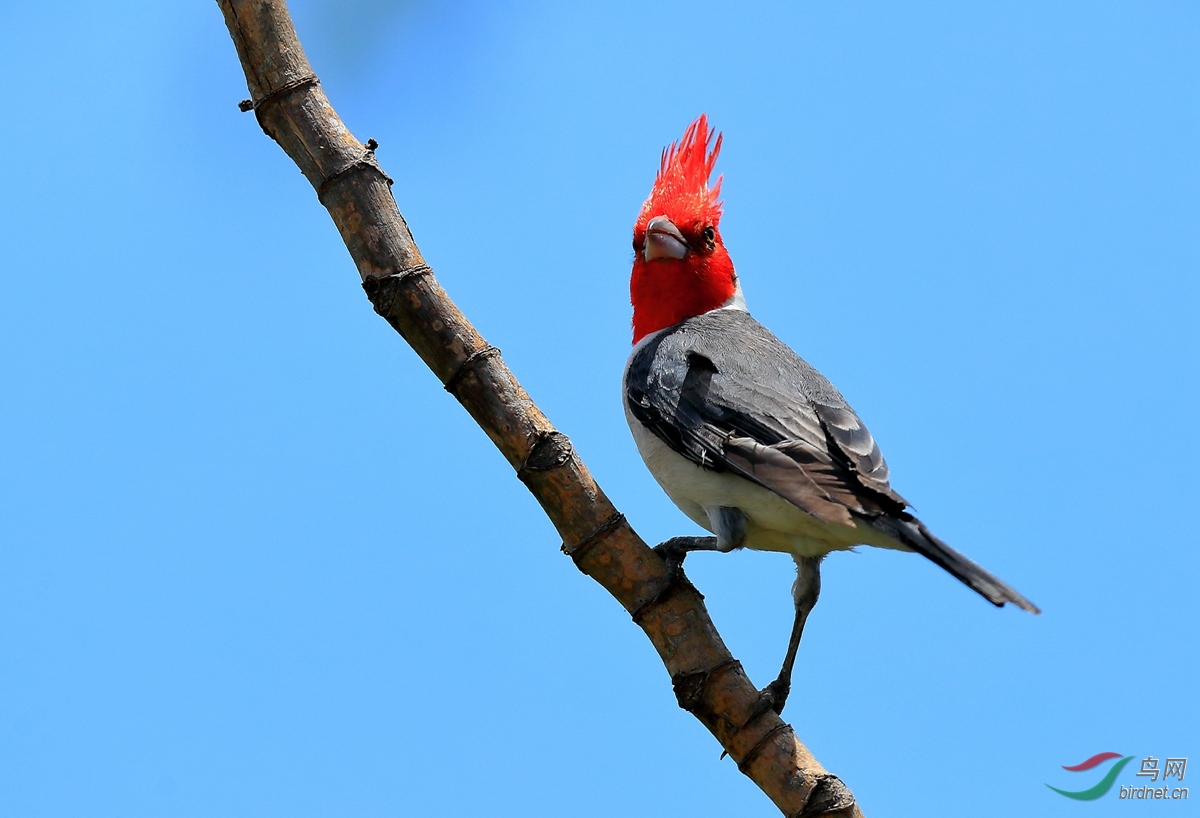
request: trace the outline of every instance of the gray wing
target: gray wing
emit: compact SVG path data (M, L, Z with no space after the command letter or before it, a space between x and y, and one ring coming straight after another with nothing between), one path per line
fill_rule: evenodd
M870 432L834 387L826 379L744 311L718 310L686 321L648 342L632 359L626 379L626 400L633 416L677 452L704 467L731 471L765 486L822 521L850 524L853 515L901 514L908 503L889 486L887 465Z

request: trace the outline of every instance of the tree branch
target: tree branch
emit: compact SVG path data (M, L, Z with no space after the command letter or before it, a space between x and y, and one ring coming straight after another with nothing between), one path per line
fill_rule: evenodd
M421 254L392 196L390 180L375 160L373 141L364 146L350 133L331 106L305 56L283 0L218 0L247 78L251 99L241 103L305 174L330 213L357 266L372 306L416 351L496 445L543 508L564 540L563 550L583 572L597 581L631 614L653 644L669 672L679 703L709 729L739 766L787 816L862 816L848 788L824 769L773 710L754 716L758 691L725 646L705 608L702 596L680 572L673 575L612 505L573 450L567 436L558 433L525 392L500 357L445 294Z

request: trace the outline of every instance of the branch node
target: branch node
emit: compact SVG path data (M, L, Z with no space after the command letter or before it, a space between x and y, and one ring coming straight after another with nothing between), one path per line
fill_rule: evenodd
M455 391L464 376L471 371L480 360L500 354L500 350L490 344L469 354L444 383L444 389L454 395Z
M386 319L391 312L393 304L398 288L405 282L424 275L430 275L434 272L428 264L419 264L409 267L402 268L386 275L378 276L368 276L362 281L362 286L377 313Z
M545 472L561 466L571 461L573 449L569 439L565 434L555 431L538 433L536 439L517 472L518 478L525 482L530 478L532 472Z
M332 185L352 175L365 170L373 171L384 179L390 187L394 181L383 170L375 159L374 151L378 144L371 138L360 157L328 175L317 187L317 194L318 200L325 205L325 197Z
M727 668L741 666L739 661L731 657L706 670L688 673L680 673L672 677L672 686L680 707L690 713L694 713L703 701L703 697L708 684L714 674Z
M770 730L756 743L751 748L738 763L738 770L745 774L750 766L756 758L777 734L783 731L790 731L793 729L789 723L782 722ZM801 815L805 814L802 808Z
M320 80L314 75L309 75L287 83L268 93L256 101L251 99L242 100L239 104L239 110L243 112L256 111L266 104L277 101L289 94L301 88L314 87L320 84Z
M819 777L815 786L806 800L804 806L794 818L803 818L852 809L856 803L853 794L845 784L835 775L827 773Z
M611 532L626 522L625 517L622 513L617 512L605 522L598 526L576 545L568 546L565 542L560 549L573 560L578 568L580 562L589 550L598 542Z

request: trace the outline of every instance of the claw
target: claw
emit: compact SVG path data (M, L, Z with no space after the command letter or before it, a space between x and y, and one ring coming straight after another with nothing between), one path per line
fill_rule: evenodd
M781 714L790 692L790 682L779 677L769 684L759 692L759 696L748 723L769 710L773 710L777 714Z
M668 543L663 543L651 548L667 564L681 564L686 556L686 552L682 552L670 547Z
M651 549L666 563L667 572L665 581L657 592L650 598L640 604L630 613L635 622L640 622L640 618L644 610L650 605L658 601L676 585L687 580L683 570L683 562L689 550L688 545L700 538L676 537L659 544Z
M653 551L669 565L681 566L689 552L688 545L696 538L676 537L667 540L653 547Z
M669 587L679 582L683 577L683 564L688 552L676 546L672 540L668 540L652 548L664 561L667 567L667 578L666 586Z

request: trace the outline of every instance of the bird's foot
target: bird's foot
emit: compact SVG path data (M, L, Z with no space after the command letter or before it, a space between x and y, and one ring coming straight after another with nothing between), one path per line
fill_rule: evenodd
M690 549L691 541L699 538L689 537L675 537L661 543L652 549L667 565L667 578L664 588L664 592L684 579L683 563Z
M709 550L710 541L715 542L716 538L710 537L680 536L671 538L659 544L652 549L672 568L679 568L683 563L688 553L695 550Z
M668 586L685 579L682 567L685 559L690 552L700 550L715 550L719 539L715 537L687 536L672 537L651 549L666 563L669 578Z
M666 564L666 578L654 595L637 606L631 613L634 622L639 622L645 610L660 600L676 586L687 581L682 566L688 552L695 549L695 541L707 539L698 537L675 537L661 543L652 549Z
M759 692L759 696L749 716L744 723L743 727L747 726L769 710L773 710L777 714L781 715L790 691L790 682L782 677L776 679ZM722 761L729 752L725 750L720 757Z
M759 698L754 710L753 717L757 717L768 710L772 710L777 714L781 714L783 710L790 692L790 681L781 677L768 684L764 689L759 692Z

